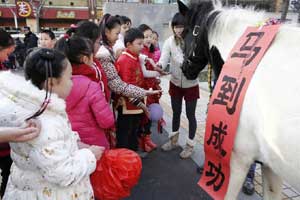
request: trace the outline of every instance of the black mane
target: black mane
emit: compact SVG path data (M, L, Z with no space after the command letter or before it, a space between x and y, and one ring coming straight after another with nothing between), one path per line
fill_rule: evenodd
M209 48L208 34L209 30L213 28L215 19L221 11L214 11L214 6L212 1L197 1L193 1L189 4L189 8L186 9L184 14L186 18L185 30L183 35L185 39L185 61L183 65L183 69L185 76L189 79L196 79L201 70L203 70L209 62L212 66L215 74L217 77L220 73L223 63L223 61L217 48L215 47ZM195 26L199 26L197 39L192 35ZM191 56L191 48L194 48L195 55ZM182 13L182 10L179 4L179 9Z
M205 22L207 17L210 12L214 10L214 7L212 2L210 1L205 1L200 3L198 2L191 2L189 6L190 8L189 12L187 13L186 18L187 19L189 23L188 25L194 25L199 21L202 23L198 25L205 25Z

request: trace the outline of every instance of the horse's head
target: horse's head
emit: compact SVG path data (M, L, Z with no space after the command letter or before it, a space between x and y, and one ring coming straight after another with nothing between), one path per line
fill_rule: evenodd
M210 62L212 65L215 59L211 58L217 54L218 61L219 62L221 58L217 48L213 46L210 50L208 39L208 35L209 29L212 25L215 18L218 15L219 11L214 11L215 7L215 3L211 1L203 1L191 2L188 6L179 0L178 1L178 5L180 13L185 16L185 27L183 35L184 39L184 61L182 66L182 70L185 76L189 79L197 79L199 72ZM218 76L220 70L216 70L214 67L215 72Z

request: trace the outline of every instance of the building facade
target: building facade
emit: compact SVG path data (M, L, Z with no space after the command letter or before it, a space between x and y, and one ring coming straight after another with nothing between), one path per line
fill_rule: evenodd
M26 9L31 13L27 16L23 17L19 15L20 9L25 9L23 3L29 1L17 0L2 0L0 4L0 27L5 27L3 28L14 30L16 26L16 20L18 27L29 26L36 32L38 24L40 28L63 29L69 28L70 24L75 24L79 21L84 20L89 20L98 19L102 14L102 0L50 0L32 1L29 4L31 8ZM37 19L39 19L39 23L36 23ZM41 10L38 13L38 8ZM19 9L15 6L18 5ZM43 3L41 6L41 2Z
M30 14L25 17L21 17L17 12L16 4L21 5L22 2L28 2L28 0L0 0L0 26L12 31L17 27L30 26L32 30L37 31L37 27L44 28L49 28L55 30L66 30L71 24L75 24L79 21L84 20L93 20L100 19L102 15L102 10L104 2L132 3L171 4L176 3L176 0L105 0L41 0L30 0L32 9ZM223 4L250 5L256 5L260 8L266 9L270 11L279 11L281 6L282 0L223 0ZM40 12L36 11L42 1L44 5L41 7Z

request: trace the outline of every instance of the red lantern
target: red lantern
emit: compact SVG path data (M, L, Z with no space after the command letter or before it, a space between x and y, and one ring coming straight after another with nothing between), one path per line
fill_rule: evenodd
M101 200L118 200L122 198L128 197L130 195L130 191L137 183L140 177L142 167L142 163L140 158L138 154L131 150L125 149L114 149L105 151L101 158L97 163L97 167L95 171L91 176L91 181L94 191L95 197Z

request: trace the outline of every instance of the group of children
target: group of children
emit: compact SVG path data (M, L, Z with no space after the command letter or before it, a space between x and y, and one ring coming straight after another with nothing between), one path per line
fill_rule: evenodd
M159 103L161 91L157 77L164 73L154 65L152 53L149 49L152 43L145 43L145 33L153 33L149 26L146 31L136 28L130 28L124 35L124 49L118 49L119 53L118 58L112 48L119 38L121 27L125 17L105 15L99 26L92 22L84 21L77 24L73 31L54 42L51 31L42 31L40 44L41 48L33 49L27 56L24 66L25 78L32 83L26 82L23 78L9 72L0 73L1 97L0 107L2 127L11 125L17 127L24 126L28 121L36 118L41 125L39 137L23 143L10 142L12 162L10 176L3 199L17 200L48 199L93 199L92 187L89 182L89 175L95 170L96 160L101 158L103 151L115 147L123 147L137 151L139 146L145 151L151 152L156 146L149 137L151 122L147 108L150 103ZM124 20L128 28L132 22ZM116 142L113 133L116 129ZM113 116L116 110L118 117ZM141 55L142 50L147 55ZM147 103L148 98L152 100ZM8 34L7 38L12 39Z

